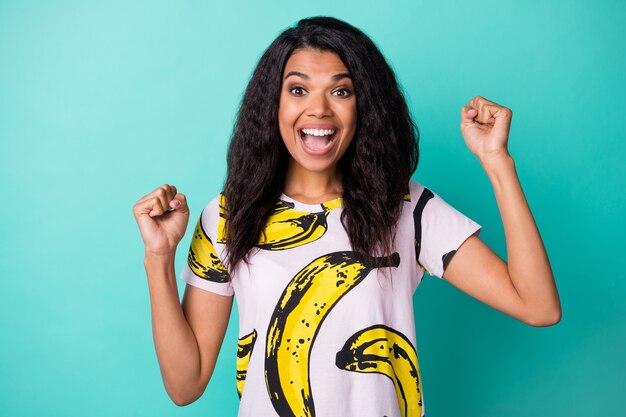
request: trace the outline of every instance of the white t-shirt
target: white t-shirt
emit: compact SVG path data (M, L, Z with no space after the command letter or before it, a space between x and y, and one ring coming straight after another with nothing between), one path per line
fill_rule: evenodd
M249 266L242 261L230 280L222 262L225 254L223 196L215 197L203 210L192 239L188 261L179 277L189 284L222 295L235 295L239 312L239 343L237 355L237 389L241 398L238 416L313 416L324 417L353 416L368 417L423 416L425 411L415 332L413 294L426 272L441 279L445 267L459 246L470 236L482 228L419 183L410 181L394 242L395 252L384 258L372 259L359 258L352 252L348 236L340 220L342 198L319 204L303 204L283 194L269 220L257 247L253 250Z

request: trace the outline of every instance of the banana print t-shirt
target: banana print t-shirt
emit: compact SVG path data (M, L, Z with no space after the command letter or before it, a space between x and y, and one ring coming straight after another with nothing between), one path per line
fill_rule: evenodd
M340 220L342 198L319 204L304 204L283 194L278 201L250 258L250 265L241 262L231 278L224 267L225 244L224 237L225 205L221 194L206 205L195 227L187 262L179 277L189 284L222 295L235 295L239 313L239 337L236 374L232 379L240 398L239 416L303 416L416 417L425 415L424 397L417 350L413 305L413 294L426 273L441 278L445 267L464 240L480 231L481 226L462 214L418 182L410 181L398 224L393 253L377 258L359 257L352 251L348 236Z

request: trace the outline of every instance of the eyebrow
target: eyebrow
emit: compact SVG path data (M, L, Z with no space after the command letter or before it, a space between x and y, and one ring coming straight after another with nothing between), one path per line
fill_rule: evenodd
M291 71L285 76L284 80L291 76L297 76L302 78L306 80L310 80L310 78L307 74L297 71ZM336 74L331 77L333 81L338 81L344 78L348 78L352 79L349 73L338 73L340 74Z

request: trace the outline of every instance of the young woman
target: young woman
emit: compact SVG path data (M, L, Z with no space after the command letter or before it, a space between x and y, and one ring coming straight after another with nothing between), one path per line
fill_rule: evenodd
M145 245L145 261L151 301L154 340L165 387L175 404L184 405L199 399L211 377L229 318L234 293L237 297L240 323L237 359L237 388L241 399L239 416L423 416L425 411L415 335L412 295L426 272L444 279L461 290L496 309L533 326L550 326L560 321L561 307L546 252L521 188L507 144L512 111L477 95L461 108L461 131L469 149L478 157L493 186L506 234L508 263L504 262L478 238L480 226L450 206L426 187L410 179L418 163L417 133L391 68L371 40L359 30L337 19L323 17L304 19L278 36L261 58L244 95L228 153L228 175L223 192L206 205L195 227L187 262L180 276L187 284L181 306L175 280L174 254L188 224L189 212L185 196L166 183L140 199L133 208Z

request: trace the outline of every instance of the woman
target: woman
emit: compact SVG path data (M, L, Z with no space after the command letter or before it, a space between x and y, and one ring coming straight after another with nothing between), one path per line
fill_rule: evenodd
M412 297L425 272L443 278L459 289L502 312L534 326L548 326L560 321L560 302L543 243L523 194L507 144L512 111L477 95L461 109L461 130L467 146L479 159L493 185L506 236L509 263L505 263L478 238L480 226L450 206L424 186L410 179L418 163L417 133L393 73L380 52L366 35L343 21L325 17L304 19L278 36L262 56L244 95L228 154L228 174L223 193L205 206L194 232L187 262L180 276L187 284L181 307L175 281L174 253L187 227L189 212L184 195L171 185L164 184L138 201L133 210L146 247L145 265L149 282L155 346L166 390L176 404L189 404L201 396L211 376L228 322L233 295L237 293L240 322L236 385L241 399L239 416L422 416L425 411L415 336Z

